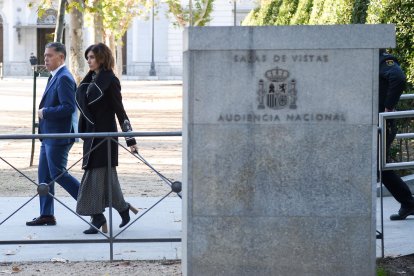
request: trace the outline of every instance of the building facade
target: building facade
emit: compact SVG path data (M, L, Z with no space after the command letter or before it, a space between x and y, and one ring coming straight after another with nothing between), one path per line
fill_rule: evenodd
M44 46L47 42L52 41L57 17L57 0L54 6L39 17L37 7L29 7L29 2L36 2L32 0L0 0L0 74L7 76L28 76L32 74L29 59L32 54L38 57L39 64L43 64L43 58ZM124 38L124 67L123 74L130 78L143 79L148 78L152 60L155 67L156 76L160 79L180 79L182 75L182 35L183 29L174 26L172 20L166 16L166 4L161 4L154 18L154 28L152 28L152 20L141 18L135 18ZM253 0L236 0L236 4L231 0L216 0L210 26L226 26L239 25L242 20L255 5ZM84 48L91 44L92 30L91 26L84 26ZM70 48L70 40L67 21L68 23L69 17L65 17L66 24L64 38L64 43ZM234 11L236 6L236 13Z

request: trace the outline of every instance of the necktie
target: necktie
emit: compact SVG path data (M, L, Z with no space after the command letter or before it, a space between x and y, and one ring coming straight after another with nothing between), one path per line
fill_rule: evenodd
M45 94L48 89L50 81L52 78L53 77L51 73L48 78L47 84L43 95Z

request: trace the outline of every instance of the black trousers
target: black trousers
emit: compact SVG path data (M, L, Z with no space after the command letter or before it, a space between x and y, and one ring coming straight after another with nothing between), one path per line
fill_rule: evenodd
M382 182L392 195L401 205L401 207L406 208L412 207L414 204L414 199L410 190L407 184L392 170L388 170L386 171L382 171L381 175L382 179ZM397 129L393 120L389 120L387 123L387 136L386 143L387 153L391 152L390 151L391 145L397 133Z
M414 199L408 186L394 171L390 170L391 171L382 171L382 181L384 185L389 191L396 200L400 203L402 208L408 208L414 205Z

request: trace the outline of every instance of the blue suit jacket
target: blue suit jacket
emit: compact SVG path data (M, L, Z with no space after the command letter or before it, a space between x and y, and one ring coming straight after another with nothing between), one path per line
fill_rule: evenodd
M76 107L75 100L76 84L69 70L65 66L60 69L50 81L46 87L44 94L39 105L39 109L43 108L43 119L39 119L39 134L58 133L74 133L76 129L75 125L77 121ZM61 145L73 143L75 139L43 139L42 142L51 145Z

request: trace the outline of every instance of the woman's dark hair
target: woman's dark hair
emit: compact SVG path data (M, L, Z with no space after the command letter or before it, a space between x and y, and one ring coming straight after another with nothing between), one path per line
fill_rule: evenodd
M108 46L102 43L98 43L96 44L90 45L85 51L85 57L86 61L88 59L87 54L91 51L94 53L96 61L99 63L101 68L105 70L112 70L114 67L114 58L111 51Z

